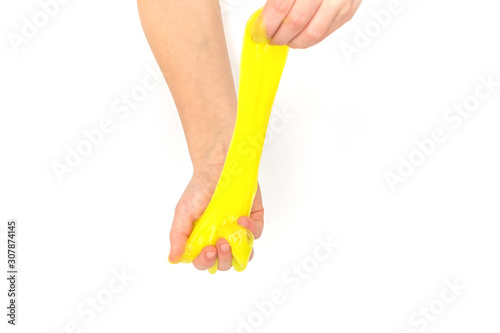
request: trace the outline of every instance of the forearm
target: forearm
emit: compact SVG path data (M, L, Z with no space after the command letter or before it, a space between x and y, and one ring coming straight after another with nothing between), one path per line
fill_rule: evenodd
M237 101L229 60L218 0L201 0L197 1L181 0L138 0L138 6L143 28L150 46L166 80L175 102L183 127L194 169L204 168L206 164L223 162L230 140L235 121Z

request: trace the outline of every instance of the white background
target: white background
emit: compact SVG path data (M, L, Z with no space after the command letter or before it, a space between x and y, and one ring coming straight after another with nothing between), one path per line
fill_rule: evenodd
M428 332L498 332L500 328L499 210L500 188L499 130L500 86L456 128L442 118L447 109L473 95L482 75L500 82L499 5L491 0L461 1L401 0L401 9L383 29L371 31L370 43L347 61L340 46L354 43L357 32L376 21L370 13L387 9L389 1L365 0L354 19L323 43L308 50L291 50L274 106L294 116L266 144L259 174L266 211L264 236L256 242L256 256L244 273L228 272L212 276L189 265L170 265L167 261L170 225L174 208L192 172L179 118L165 83L158 86L123 120L112 109L113 102L139 85L148 74L146 67L157 68L140 26L135 1L69 1L16 53L7 36L11 33L20 34L23 22L41 10L37 0L3 1L0 5L0 170L0 230L5 235L7 219L18 219L19 265L18 326L11 331L55 333L65 332L236 332L243 320L249 326L239 332ZM245 20L264 2L228 0L223 5L231 58L236 79ZM51 163L65 161L68 146L75 148L85 138L81 131L94 129L107 117L115 127L91 153L59 182ZM417 148L415 141L429 138L436 128L442 128L448 138L392 192L383 174L397 171L400 156L407 159ZM106 290L114 274L123 270L134 278L91 319L76 312L91 297L111 295ZM315 268L313 254L318 244L317 237L337 240L341 246ZM417 310L431 306L439 313L425 324L410 323ZM447 305L439 299L447 292L447 280L467 287ZM253 302L267 303L273 290L283 292L282 303L261 312ZM1 278L1 332L6 329L6 280ZM294 276L290 270L305 263L310 272L307 278ZM5 271L5 249L1 267Z

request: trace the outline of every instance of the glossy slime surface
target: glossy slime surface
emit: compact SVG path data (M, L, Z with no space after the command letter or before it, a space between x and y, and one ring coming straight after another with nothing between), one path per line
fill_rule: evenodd
M266 43L256 43L251 36L256 33L255 29L265 29L263 25L251 30L261 11L259 8L250 18L246 26L241 58L237 116L231 142L222 172L212 198L204 213L194 224L193 230L187 242L185 251L178 262L191 263L206 245L215 245L219 238L225 238L231 246L233 258L232 265L236 271L242 271L246 268L253 245L254 238L251 232L237 224L239 216L249 216L257 187L259 166L266 132L272 107L289 50L288 46L273 46ZM218 261L208 271L213 274L217 271Z

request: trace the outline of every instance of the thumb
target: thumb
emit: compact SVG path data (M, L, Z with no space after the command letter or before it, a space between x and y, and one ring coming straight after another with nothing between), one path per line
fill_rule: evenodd
M251 34L254 41L258 43L267 43L269 40L267 33L266 25L264 19L263 15L261 12L255 20L251 28Z
M251 30L252 36L256 42L263 43L267 42L275 35L283 21L291 10L294 4L295 0L268 0L262 10L255 22Z
M192 231L193 227L193 221L184 209L183 206L178 204L175 210L174 217L170 233L170 251L168 259L170 263L178 263L181 257L184 252L187 241Z

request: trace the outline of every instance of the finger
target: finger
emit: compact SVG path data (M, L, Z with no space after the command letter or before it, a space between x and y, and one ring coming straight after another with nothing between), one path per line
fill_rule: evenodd
M230 245L225 239L221 238L216 243L218 258L218 270L222 271L226 271L230 269L232 266L232 254Z
M250 262L254 256L254 249L252 249L249 259Z
M264 226L264 207L262 204L262 194L260 190L260 184L257 183L257 192L255 193L255 197L253 201L252 207L252 211L250 214L250 221L245 216L241 221L243 224L239 224L242 226L250 230L256 240L261 237Z
M296 0L268 0L265 5L262 11L260 19L264 21L264 25L266 29L266 33L268 38L272 38L279 28L283 21L290 11L295 1Z
M197 269L201 270L205 270L213 266L215 263L216 258L217 254L217 248L214 246L209 245L204 248L197 257L193 260L193 264Z
M243 227L247 229L253 234L254 238L254 239L258 239L262 235L263 227L263 223L258 223L257 221L245 216L243 216L238 219L238 224Z
M186 243L192 231L193 227L193 222L181 204L178 204L175 210L174 217L170 233L170 245L169 262L176 263L184 252Z
M308 24L314 16L321 4L323 0L296 0L292 8L279 27L276 33L272 37L270 44L273 45L286 45L302 31Z
M332 22L336 21L343 7L339 7L338 3L333 1L323 1L320 7L317 11L315 15L306 27L302 30L300 34L291 40L288 45L293 48L306 48L316 44L324 38L332 24Z
M352 4L352 6L349 11L345 10L341 11L329 28L326 34L321 38L320 42L326 38L341 27L346 23L351 20L357 10L361 4L362 0L354 0Z
M262 193L261 195L261 193L260 184L258 183L257 191L256 192L252 206L252 212L265 209L263 207Z
M255 210L250 214L251 226L251 231L254 235L254 238L257 239L261 237L263 231L264 225L264 210L263 208L259 210Z

